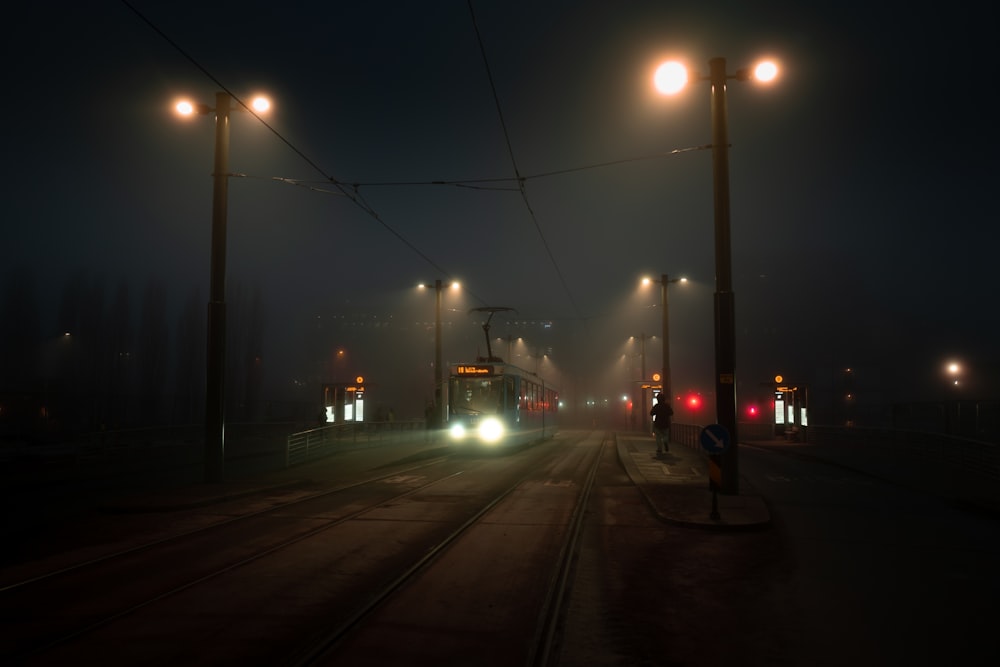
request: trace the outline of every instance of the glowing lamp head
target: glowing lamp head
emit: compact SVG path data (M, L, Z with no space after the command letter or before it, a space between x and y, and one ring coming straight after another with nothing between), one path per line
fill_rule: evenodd
M258 113L265 113L270 110L271 104L268 98L261 96L256 96L251 103L251 108Z
M688 79L687 69L681 63L674 61L669 61L660 65L654 73L654 84L658 91L663 94L668 95L676 94L686 86Z
M504 430L503 425L497 418L488 418L483 420L479 426L478 431L480 437L484 442L491 443L497 443L503 436Z
M775 62L769 60L758 63L753 70L753 78L757 81L763 83L769 83L775 80L778 74L778 68Z

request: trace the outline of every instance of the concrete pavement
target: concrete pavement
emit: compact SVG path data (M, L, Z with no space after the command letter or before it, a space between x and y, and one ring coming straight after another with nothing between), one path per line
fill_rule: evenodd
M616 433L616 444L619 457L627 473L639 489L655 513L664 521L675 524L717 530L744 530L764 528L770 525L771 517L763 498L752 489L745 480L741 480L739 495L716 494L717 519L712 517L713 495L709 488L708 457L702 450L674 442L670 443L668 452L658 456L654 437L643 433Z

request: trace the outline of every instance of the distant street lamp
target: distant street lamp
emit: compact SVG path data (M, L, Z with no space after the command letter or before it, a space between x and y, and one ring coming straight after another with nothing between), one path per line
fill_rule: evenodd
M688 279L684 277L669 279L667 274L662 274L659 282L660 286L660 293L662 328L662 359L661 392L667 400L672 402L672 392L670 358L669 331L668 298L668 285L674 283L686 283ZM649 278L643 278L643 284L649 284L654 281Z
M950 362L947 366L947 370L949 377L950 375L952 385L957 387L960 383L961 372L962 370L960 365L956 362Z
M646 407L646 390L644 386L647 383L645 345L646 339L652 337L642 333L637 336L631 337L640 341L640 355L641 363L639 388L640 394L640 405L641 409L640 416L640 428L644 433L646 430L646 422L648 415Z
M506 363L511 364L513 363L512 348L513 343L522 339L509 334L506 336L495 339L499 342L506 342L507 350L507 354L505 359Z
M777 76L777 66L771 62L760 63L753 69L741 69L731 76L726 74L726 60L717 56L709 61L710 75L698 78L711 83L711 108L714 202L715 216L715 257L716 279L715 305L716 403L717 421L729 432L730 444L722 455L722 493L739 494L738 441L735 369L735 314L731 270L730 210L726 84L729 79L744 81L754 79L763 82L771 82ZM654 84L663 94L673 94L680 91L687 83L687 70L682 64L671 62L660 66L654 76Z
M217 92L215 109L183 100L176 105L177 112L184 116L215 112L215 140L210 281L210 292L208 305L206 411L204 452L205 460L205 478L207 482L221 482L224 478L224 452L225 400L224 377L226 342L225 282L226 276L226 230L228 187L229 119L234 99L228 92ZM258 97L252 103L255 112L261 113L267 111L270 105L266 98ZM242 103L234 108L240 110Z
M434 287L436 295L435 322L435 387L434 392L435 428L439 428L445 423L445 408L443 398L442 340L441 329L442 291L444 287L441 280L437 279L434 283ZM452 281L449 286L452 289L458 290L460 284L456 281ZM422 289L428 288L428 284L423 283L417 286Z

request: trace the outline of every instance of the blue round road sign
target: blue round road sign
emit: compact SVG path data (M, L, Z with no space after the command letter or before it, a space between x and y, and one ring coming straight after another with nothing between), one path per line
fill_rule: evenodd
M710 454L721 454L726 450L730 443L730 435L727 429L721 424L712 424L703 428L700 435L700 443L703 449Z

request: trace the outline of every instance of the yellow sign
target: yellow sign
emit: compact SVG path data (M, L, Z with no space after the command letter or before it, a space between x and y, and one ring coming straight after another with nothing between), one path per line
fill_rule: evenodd
M722 486L722 479L721 468L715 462L714 458L710 457L708 463L710 480L718 486Z
M458 365L456 368L456 375L494 375L494 367L491 365Z
M719 379L720 384L734 384L734 374L720 374Z

